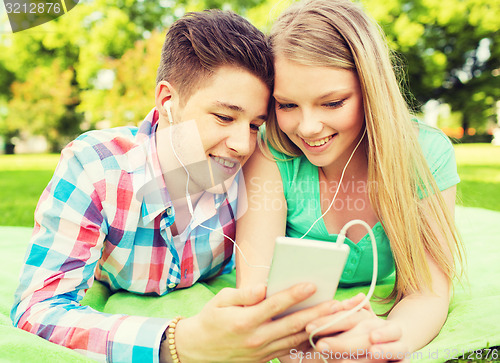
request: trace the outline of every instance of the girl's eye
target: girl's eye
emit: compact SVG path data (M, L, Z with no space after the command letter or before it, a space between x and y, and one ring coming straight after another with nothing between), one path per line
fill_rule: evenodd
M345 99L342 100L333 102L330 102L323 105L327 107L330 108L335 108L342 107L345 101Z
M283 104L281 103L277 103L277 106L279 110L289 110L294 108L298 106L297 105L292 103L287 103Z
M233 120L233 118L231 117L218 114L214 114L218 119L224 122L232 122Z

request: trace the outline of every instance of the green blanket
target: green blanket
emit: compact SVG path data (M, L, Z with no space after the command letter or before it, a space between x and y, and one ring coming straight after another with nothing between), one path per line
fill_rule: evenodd
M457 207L456 219L466 244L469 284L464 286L457 284L447 320L439 335L427 346L412 356L414 362L443 362L455 357L482 348L500 345L500 213L481 209ZM13 227L0 227L0 244L1 248L0 263L2 270L0 277L0 362L91 362L79 354L46 341L34 335L12 327L9 317L13 297L26 248L31 232L31 228ZM111 294L103 284L95 283L85 296L84 303L104 312L166 317L181 315L188 316L197 313L210 298L223 287L235 285L234 272L205 283L197 284L191 288L174 292L164 297L147 297L124 292ZM358 287L347 289L339 289L336 299L344 299L350 297L361 291L366 292L368 287ZM393 281L389 280L377 287L376 294L383 297L391 290ZM387 306L374 304L375 311L380 312L387 310Z

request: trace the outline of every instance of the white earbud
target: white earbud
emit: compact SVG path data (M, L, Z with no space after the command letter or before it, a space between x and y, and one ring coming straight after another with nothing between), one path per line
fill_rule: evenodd
M172 101L170 100L168 100L164 102L163 105L164 110L167 112L168 119L170 124L173 124L173 120L171 112L171 107Z

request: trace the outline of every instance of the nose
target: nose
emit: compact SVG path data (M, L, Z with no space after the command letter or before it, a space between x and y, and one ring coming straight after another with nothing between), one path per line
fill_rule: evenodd
M248 123L244 122L236 122L228 128L228 134L226 140L226 146L239 156L247 156L251 152L252 148L252 143L255 143L256 141L254 137L252 137L251 131Z
M298 134L305 138L312 137L320 134L323 128L323 124L320 112L316 112L310 109L303 109L302 118L299 122L298 127Z

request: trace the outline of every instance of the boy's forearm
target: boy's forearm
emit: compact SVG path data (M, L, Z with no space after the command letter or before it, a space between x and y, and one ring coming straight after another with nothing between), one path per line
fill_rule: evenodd
M402 339L411 352L418 350L430 342L439 332L447 318L449 304L449 300L448 296L440 296L428 294L413 294L402 299L394 308L388 316L388 320L391 320L399 324L403 331Z

